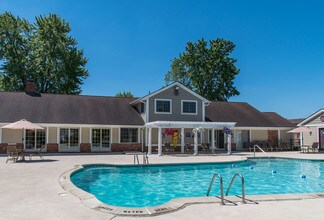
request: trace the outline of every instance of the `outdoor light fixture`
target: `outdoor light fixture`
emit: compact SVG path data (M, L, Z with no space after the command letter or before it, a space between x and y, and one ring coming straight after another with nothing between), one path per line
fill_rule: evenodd
M175 86L174 89L174 94L176 97L179 93L179 86Z

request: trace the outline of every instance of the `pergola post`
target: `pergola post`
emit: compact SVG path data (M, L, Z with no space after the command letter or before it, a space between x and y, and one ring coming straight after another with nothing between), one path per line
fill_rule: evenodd
M0 126L0 143L2 143L2 128Z
M194 155L197 156L198 154L198 131L194 133Z
M227 134L227 150L228 150L227 154L230 155L231 153L231 134Z
M278 148L280 145L281 141L280 130L278 128Z
M184 153L184 148L185 142L184 144L185 141L184 128L181 128L181 153Z
M211 138L212 144L211 142L212 150L212 154L214 154L216 149L215 144L215 130L213 127L212 130Z
M162 156L162 129L160 126L158 129L158 155L161 156Z
M151 144L152 140L152 129L153 128L149 127L148 132L148 154L150 155L152 152L152 142Z

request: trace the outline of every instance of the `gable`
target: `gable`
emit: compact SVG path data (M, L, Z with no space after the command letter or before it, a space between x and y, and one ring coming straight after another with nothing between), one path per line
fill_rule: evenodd
M320 110L314 113L304 120L297 125L299 126L310 126L315 125L324 124L324 109L320 109Z
M202 101L206 102L210 102L205 98L203 97L186 87L180 83L179 82L175 82L158 90L143 97L135 100L130 103L131 104L135 104L141 101L142 100L147 100L153 96L155 96L159 94L160 93L162 93L167 90L176 88L177 86L180 89L187 91L189 93Z

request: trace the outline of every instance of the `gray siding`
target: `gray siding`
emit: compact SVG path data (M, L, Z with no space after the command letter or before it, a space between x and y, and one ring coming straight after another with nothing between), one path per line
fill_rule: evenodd
M174 95L174 87L172 87L168 89L157 94L156 95L149 98L149 121L202 121L202 100L193 95L180 87L179 90L178 95ZM172 114L155 114L155 99L171 99L172 101ZM185 115L181 114L181 100L193 100L197 101L197 115Z

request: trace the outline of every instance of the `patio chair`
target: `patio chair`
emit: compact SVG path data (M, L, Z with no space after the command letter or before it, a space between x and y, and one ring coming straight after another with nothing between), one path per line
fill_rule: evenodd
M186 143L184 149L186 153L190 154L192 150L190 143Z
M311 150L313 152L319 152L319 143L318 142L314 142L310 148L308 149Z
M173 147L172 148L169 142L165 142L164 145L163 149L161 150L163 150L163 154L172 153L173 153L174 150Z
M44 160L44 156L43 158L42 154L45 148L45 145L42 145L41 148L40 147L37 151L31 152L29 154L29 159L32 160L32 157L35 156L39 156L41 160Z
M8 145L7 148L7 157L6 164L9 160L13 160L15 162L18 160L21 155L21 152L17 150L16 145Z
M202 144L201 147L201 152L208 152L209 148L208 144Z

